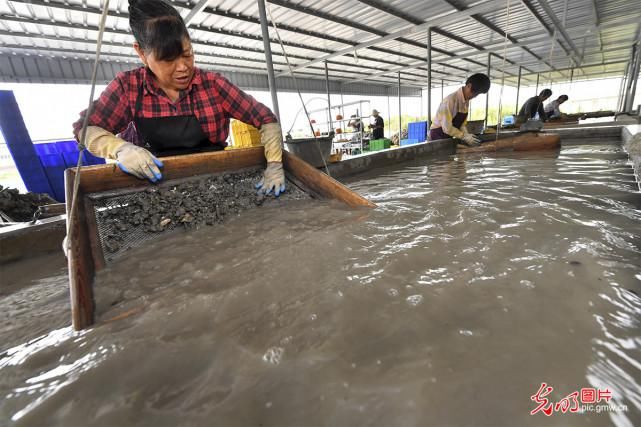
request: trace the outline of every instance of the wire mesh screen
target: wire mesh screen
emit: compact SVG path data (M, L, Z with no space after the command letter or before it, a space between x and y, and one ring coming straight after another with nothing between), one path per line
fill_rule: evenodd
M93 204L96 221L98 238L107 264L117 260L129 250L141 246L147 242L173 232L215 225L224 222L227 217L273 202L273 197L265 197L257 194L255 184L262 178L262 169L257 168L216 175L203 175L164 183L143 188L94 193L87 195ZM280 196L280 200L296 200L307 199L312 197L290 181L286 192Z

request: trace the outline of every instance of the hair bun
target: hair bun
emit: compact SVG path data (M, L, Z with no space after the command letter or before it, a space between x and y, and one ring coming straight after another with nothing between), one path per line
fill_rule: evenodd
M136 7L136 5L138 2L138 0L128 0L129 7L130 11L131 9Z

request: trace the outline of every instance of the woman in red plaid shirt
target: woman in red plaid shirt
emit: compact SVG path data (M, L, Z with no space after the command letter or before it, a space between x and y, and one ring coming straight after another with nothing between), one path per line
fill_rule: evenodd
M95 103L89 118L86 136L86 148L95 155L116 160L123 171L142 179L148 178L153 182L160 180L162 163L157 157L225 149L231 117L259 128L268 164L262 180L256 185L260 192L278 195L285 190L285 179L282 164L282 133L276 117L269 109L219 74L196 68L189 34L181 16L172 6L162 0L129 0L129 23L135 39L134 47L145 67L118 74ZM78 137L85 113L74 125L74 134Z

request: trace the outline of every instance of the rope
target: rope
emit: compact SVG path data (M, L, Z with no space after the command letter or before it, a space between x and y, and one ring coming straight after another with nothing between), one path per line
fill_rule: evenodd
M73 239L74 228L70 226L75 218L77 205L77 199L80 182L80 169L82 165L82 159L83 153L86 148L85 144L86 138L86 131L90 114L93 106L93 101L97 76L98 66L100 58L102 39L104 31L106 19L108 12L109 0L104 0L103 10L102 12L97 40L96 51L96 56L93 67L91 81L91 86L88 109L87 108L80 134L80 140L78 145L79 153L76 171L74 177L72 199L67 224L66 252L70 251L71 243Z
M498 141L500 133L500 124L502 116L502 102L504 89L505 73L506 56L508 40L510 28L510 0L507 0L507 4L506 9L507 9L506 26L504 41L502 61L502 65L501 86L499 100L499 105L497 123L497 128L496 137L495 141Z
M309 124L313 137L317 142L315 144L319 152L319 154L323 162L327 175L331 177L331 175L321 149L320 147L320 143L316 137L312 122L308 112L296 79L290 62L283 43L281 38L279 32L277 25L272 15L271 10L271 5L267 2L267 13L269 14L269 18L273 25L282 51L284 56L292 78L295 87L301 102Z

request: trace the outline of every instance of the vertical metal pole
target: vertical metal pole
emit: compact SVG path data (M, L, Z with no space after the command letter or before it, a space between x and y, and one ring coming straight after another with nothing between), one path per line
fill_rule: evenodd
M540 79L540 73L537 73L536 87L535 92L535 96L538 95L538 91Z
M634 69L636 65L636 45L633 45L632 49L631 62L627 75L626 83L625 85L624 100L622 108L622 112L628 112L628 101L632 84L632 80L634 79Z
M638 79L641 66L641 50L637 44L636 49L636 57L635 66L632 73L630 77L631 83L632 81L631 90L629 94L628 101L626 107L626 111L632 111L634 105L633 105L636 93Z
M487 129L488 123L489 101L489 90L486 96L485 114L484 125ZM491 63L491 54L488 54L487 67L487 76L490 77Z
M325 65L325 71L326 87L328 107L328 121L329 129L330 133L333 128L333 127L331 104L330 90L329 73L327 61L324 61ZM339 128L342 128L342 123L339 123Z
M257 0L258 4L262 35L264 46L266 64L268 75L268 81L274 112L277 117L279 122L281 122L277 94L277 90L275 80L275 75L273 67L272 57L266 11L265 0Z
M625 96L625 90L627 78L629 71L630 66L632 61L629 61L626 65L623 76L621 78L619 93L617 105L617 112L622 112Z
M571 85L573 82L574 72L574 68L571 68L570 83Z
M445 100L444 99L444 81L442 78L441 83L441 101Z
M401 90L401 81L400 70L398 73L398 87L399 105L398 103L399 109L399 140L398 142L400 146L400 141L402 137L401 135L402 129L402 124L401 103L401 95L402 97Z
M392 133L391 126L391 115L392 117L390 100L389 91L390 90L388 87L387 91L388 91L387 97L388 115L388 126L389 132L388 134L390 137L391 140L391 131Z
M432 71L431 73L432 63L431 28L428 28L427 33L427 65L428 71L427 77L428 81L427 84L428 88L427 99L427 126L428 130L431 127L432 119L431 103L432 81Z
M523 67L519 66L518 74L517 87L516 104L515 109L515 113L513 114L517 115L518 114L519 106L519 101L520 91L522 72L522 68Z

